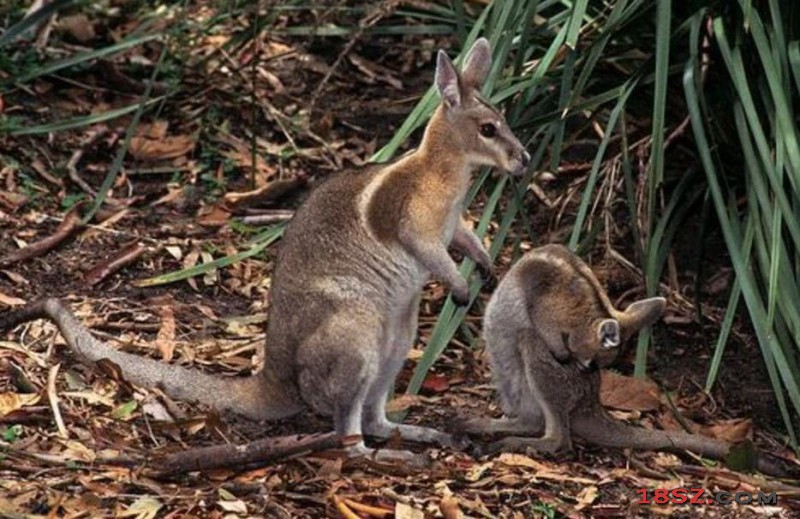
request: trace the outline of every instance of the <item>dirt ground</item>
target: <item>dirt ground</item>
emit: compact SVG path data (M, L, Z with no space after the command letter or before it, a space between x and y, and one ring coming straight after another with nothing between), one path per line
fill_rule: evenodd
M433 49L452 42L414 37L372 37L359 40L288 37L267 38L260 47L243 45L231 56L209 51L218 43L211 37L175 54L196 65L174 73L179 89L159 111L144 115L109 200L95 220L35 257L0 264L0 313L47 295L63 298L95 335L125 350L229 375L248 375L264 361L262 346L276 245L240 262L169 284L141 286L143 280L248 249L256 225L233 224L235 216L282 216L296 207L317 181L340 168L360 166L392 136L427 87L433 75ZM276 423L260 424L168 398L158 391L133 388L109 371L87 368L70 355L51 323L37 321L0 334L0 517L343 517L336 504L345 498L402 517L453 517L455 507L466 517L763 517L795 517L800 507L796 486L731 471L692 457L602 449L578 444L575 454L555 457L506 454L488 457L444 449L408 446L431 457L429 469L347 460L331 451L243 470L227 468L160 479L152 473L168 453L221 443L242 443L270 436L328 432L330 420L308 414ZM729 439L752 438L759 447L794 461L794 455L782 443L782 424L746 317L737 318L718 383L710 395L702 391L731 281L720 238L713 234L704 252L681 240L675 251L678 288L664 322L655 327L655 346L650 353L650 375L662 388L655 408L616 410L617 415L646 427L679 428L671 406L703 432ZM82 197L84 211L111 166L132 115L108 122L44 135L0 135L0 258L57 233L67 209ZM3 114L34 124L120 107L137 99L145 83L131 62L156 61L161 48L152 42L112 60L99 61L77 75L45 76L3 95ZM472 340L480 331L480 313L489 294L485 294L428 377L419 396L396 398L394 408L410 411L406 421L451 429L457 416L499 412L491 390L486 358ZM777 506L642 505L637 490L680 487L732 491L778 491ZM623 305L642 295L641 278L600 249L589 255L593 266L612 296ZM560 203L548 208L530 189L524 198L537 241L522 240L528 246L563 240L569 216L559 218ZM447 292L435 281L426 287L418 341L395 388L401 395L424 348ZM581 177L580 168L568 181L539 186L554 201ZM109 262L123 250L140 254L120 269L109 269ZM632 352L614 368L618 374L632 374ZM501 275L508 268L514 251L509 245L498 262ZM707 273L696 287L698 254L705 258ZM702 317L691 304L698 289L703 296ZM262 66L253 77L247 65L258 53ZM487 198L481 193L470 211L475 216ZM135 461L128 467L108 461L121 456ZM354 517L377 517L361 510Z

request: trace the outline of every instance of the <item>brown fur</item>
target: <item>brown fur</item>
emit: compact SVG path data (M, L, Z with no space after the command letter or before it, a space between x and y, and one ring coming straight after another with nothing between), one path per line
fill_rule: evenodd
M620 339L630 337L659 318L665 307L664 298L653 298L636 302L623 311L615 310L590 269L566 248L555 244L530 251L509 271L491 298L484 317L484 338L491 361L493 376L506 416L498 420L477 419L467 423L465 428L472 432L508 433L522 435L506 437L495 444L493 450L532 450L546 452L571 450L573 434L600 446L679 451L688 450L704 456L721 459L728 454L731 445L715 439L680 432L649 430L616 421L602 408L599 397L600 375L596 365L606 365L615 359L619 348L603 346L603 340L616 330ZM782 474L783 470L762 456L758 456L757 469L772 474Z

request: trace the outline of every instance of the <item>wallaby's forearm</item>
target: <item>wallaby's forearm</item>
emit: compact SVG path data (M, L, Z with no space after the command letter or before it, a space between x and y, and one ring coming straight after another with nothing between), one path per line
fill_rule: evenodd
M21 323L39 318L50 318L57 326L71 350L85 363L90 365L102 359L107 359L119 366L126 380L140 386L161 389L173 398L194 401L209 405L219 410L229 410L257 420L290 415L298 411L290 406L277 405L275 393L262 376L242 378L225 378L208 375L198 371L119 351L98 340L79 322L68 308L58 300L50 298L41 300L23 308L0 317L0 329L6 329Z
M492 266L492 262L490 257L483 244L476 234L467 226L465 221L461 219L456 227L451 245L465 254L479 265L483 270L491 270Z
M469 299L469 287L467 282L458 270L457 265L450 256L444 244L413 235L405 236L402 232L400 236L401 242L418 261L436 277L446 282L450 288L455 301L460 304L466 304Z

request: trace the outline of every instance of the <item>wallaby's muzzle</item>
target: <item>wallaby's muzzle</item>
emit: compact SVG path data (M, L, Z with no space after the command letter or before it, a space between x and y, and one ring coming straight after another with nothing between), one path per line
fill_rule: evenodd
M509 166L509 173L515 176L520 176L525 173L530 162L530 154L523 149L519 153L514 156L510 162Z

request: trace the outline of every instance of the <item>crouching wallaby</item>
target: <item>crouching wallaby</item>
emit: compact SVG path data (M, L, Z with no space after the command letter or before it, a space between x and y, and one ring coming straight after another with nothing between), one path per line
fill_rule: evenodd
M224 379L114 350L96 340L58 300L48 299L0 318L0 328L42 316L54 320L72 350L88 363L106 358L118 364L127 380L143 386L158 386L175 398L198 401L222 410L230 410L259 421L285 418L309 407L318 412L332 415L336 432L343 435L368 435L387 439L396 429L405 440L450 444L450 435L424 427L389 423L385 413L385 399L415 339L419 301L423 286L431 274L447 283L456 302L464 305L469 300L469 287L447 250L451 245L475 260L484 272L491 272L491 260L482 244L460 216L472 172L480 166L492 166L520 175L530 158L501 114L478 94L491 66L491 49L483 37L471 47L460 75L444 51L438 52L435 83L442 100L428 124L419 148L393 163L337 174L315 189L288 226L281 245L272 281L270 312L266 336L265 369L253 377ZM380 457L408 457L403 451L380 451ZM363 442L354 447L354 453L366 452Z
M700 455L721 459L729 453L730 444L707 437L677 432L644 429L614 420L602 407L599 400L600 375L598 367L607 365L615 359L622 341L659 319L665 309L665 299L657 297L634 302L624 311L616 310L590 269L582 260L561 245L548 245L531 251L516 263L499 284L488 304L484 318L484 336L495 384L506 417L492 420L476 419L467 422L464 428L471 433L506 433L539 437L509 436L492 445L491 451L531 450L550 453L572 449L572 433L599 446L679 451L688 450ZM756 467L764 473L777 474L784 472L761 455Z

